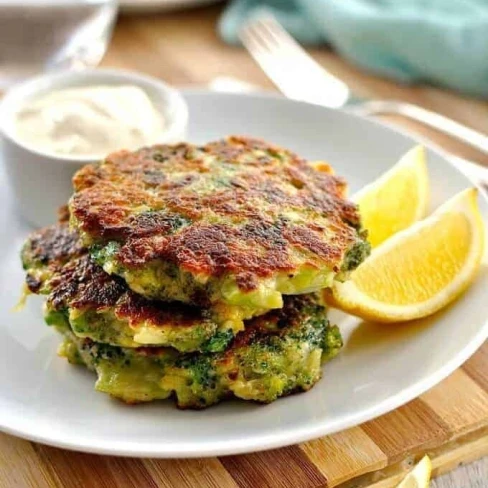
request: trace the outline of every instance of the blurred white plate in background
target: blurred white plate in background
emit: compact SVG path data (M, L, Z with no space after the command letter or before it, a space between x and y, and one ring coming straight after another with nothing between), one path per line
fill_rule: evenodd
M222 0L120 0L120 7L122 12L127 13L140 13L161 12L173 10L206 5L218 2Z

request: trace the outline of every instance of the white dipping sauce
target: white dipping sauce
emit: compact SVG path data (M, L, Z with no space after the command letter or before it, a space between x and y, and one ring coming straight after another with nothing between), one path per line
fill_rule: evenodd
M164 118L156 109L148 95L140 87L129 85L116 85L112 86L93 86L65 89L50 93L31 102L20 110L16 116L16 130L18 137L30 146L42 151L63 155L102 157L113 151L121 149L135 149L142 146L157 143L165 127Z

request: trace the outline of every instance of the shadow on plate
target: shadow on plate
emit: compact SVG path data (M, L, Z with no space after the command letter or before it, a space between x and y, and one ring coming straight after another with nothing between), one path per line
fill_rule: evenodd
M421 333L432 326L437 322L441 320L443 316L449 312L451 308L455 303L430 316L421 319L413 320L408 322L383 324L363 321L359 322L350 335L344 347L344 351L353 352L371 347L377 347L382 344L394 342L398 343L406 340L413 336Z

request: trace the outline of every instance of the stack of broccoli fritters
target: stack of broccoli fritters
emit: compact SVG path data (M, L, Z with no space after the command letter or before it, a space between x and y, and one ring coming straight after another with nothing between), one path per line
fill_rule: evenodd
M33 233L24 246L22 256L29 291L46 295L45 320L65 336L59 352L71 362L83 364L98 374L97 389L131 403L175 396L178 406L203 408L230 396L267 403L295 391L308 390L320 377L320 362L336 355L342 344L338 328L330 326L316 292L330 285L334 279L344 279L370 252L355 206L345 199L345 181L314 167L290 152L255 139L232 137L199 147L188 144L157 146L112 154L100 163L84 167L73 177L75 193L69 203L69 221Z

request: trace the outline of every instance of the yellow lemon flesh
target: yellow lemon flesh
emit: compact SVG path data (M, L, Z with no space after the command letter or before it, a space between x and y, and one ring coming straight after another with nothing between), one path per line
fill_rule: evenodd
M331 305L368 320L379 322L393 322L406 321L427 316L439 310L453 300L468 287L479 268L484 251L484 227L477 203L477 190L473 188L461 192L447 202L428 218L414 224L409 228L400 232L372 252L371 256L352 273L350 280L343 283L334 283L333 288L324 292L324 298Z
M397 488L428 488L430 480L432 468L431 461L428 456L424 456L418 464L414 468L398 486Z
M403 156L397 164L375 181L365 187L352 197L359 207L363 225L368 231L368 238L373 248L377 246L396 233L404 229L425 216L429 201L429 188L428 175L424 147L418 146L412 149Z

